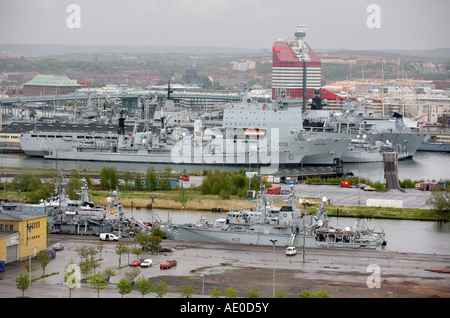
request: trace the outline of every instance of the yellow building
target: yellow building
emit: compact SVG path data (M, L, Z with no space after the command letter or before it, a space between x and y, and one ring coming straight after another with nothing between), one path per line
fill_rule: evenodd
M7 263L19 260L27 259L31 251L32 258L35 256L41 251L46 249L47 245L47 215L28 215L17 213L10 213L0 212L0 261L3 261Z

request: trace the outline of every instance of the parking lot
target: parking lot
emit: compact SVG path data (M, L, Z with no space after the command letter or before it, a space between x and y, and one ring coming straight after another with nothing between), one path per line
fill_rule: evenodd
M163 246L172 248L174 252L142 255L138 258L152 258L153 266L146 268L139 268L141 276L150 279L155 285L161 280L169 285L169 293L164 297L169 298L180 297L179 288L185 285L191 285L197 289L194 297L209 297L208 290L215 288L222 290L232 287L239 291L239 297L244 297L245 291L251 288L258 288L264 297L272 297L273 283L272 277L274 267L276 274L276 288L284 291L286 297L294 297L304 289L315 291L321 289L329 293L331 297L373 297L377 298L396 297L450 297L450 278L448 274L424 271L428 268L445 268L450 266L450 255L412 254L390 252L347 250L305 249L305 262L301 250L294 256L287 257L284 248L276 248L274 254L271 247L230 244L205 244L174 241L163 241ZM97 237L61 236L59 242L64 246L63 250L56 252L56 256L45 269L46 275L55 274L34 282L31 289L25 292L25 296L35 298L47 297L69 298L69 291L63 280L66 266L71 262L78 264L80 260L75 248L83 245L96 246L99 242ZM119 257L115 252L116 242L107 242L102 252L97 272L109 267L117 273L110 278L110 283L106 289L100 292L100 298L121 298L116 285L133 268L127 265L137 257L131 254L122 256L121 266L119 269ZM18 297L22 294L16 287L14 280L24 269L24 261L7 264L5 272L0 273L0 298ZM72 292L72 298L97 298L96 292L90 288L89 284L81 283L80 287ZM369 288L366 281L372 273L367 271L372 264L380 268L380 288ZM33 260L32 278L41 278L42 270L37 260ZM160 269L160 264L172 259L177 261L177 266L163 270ZM137 298L142 296L138 291L134 291L125 298ZM154 298L157 294L151 293L145 298ZM50 239L56 242L54 234Z

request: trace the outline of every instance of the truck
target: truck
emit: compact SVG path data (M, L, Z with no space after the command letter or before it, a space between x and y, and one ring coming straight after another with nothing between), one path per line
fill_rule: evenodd
M118 241L119 239L119 237L113 234L109 233L101 233L100 236L100 240L103 241Z
M293 256L297 254L297 252L296 248L292 246L288 246L286 249L286 256Z

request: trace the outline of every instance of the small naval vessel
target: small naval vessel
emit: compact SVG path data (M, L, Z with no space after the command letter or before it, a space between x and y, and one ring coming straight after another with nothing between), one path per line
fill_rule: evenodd
M268 204L266 192L263 188L259 193L255 210L229 211L225 218L220 218L210 224L205 218L201 218L196 224L177 225L173 224L162 225L168 239L210 243L219 243L217 242L270 246L276 241L275 246L286 246L324 248L365 249L376 249L382 245L386 244L385 232L376 232L368 228L365 223L357 220L353 227L334 228L328 225L328 219L325 207L325 200L323 200L315 215L302 214L301 210L296 208L296 196L292 185L287 205L277 207Z
M51 197L36 204L29 204L10 202L2 202L1 207L2 212L41 215L47 215L50 233L61 234L94 235L98 236L102 233L114 233L121 237L125 237L132 236L139 231L148 231L147 225L140 221L126 218L123 211L117 191L113 191L111 195L107 199L107 206L95 206L89 199L87 181L83 177L81 191L77 192L81 199L75 200L70 200L64 191L64 187L60 182Z

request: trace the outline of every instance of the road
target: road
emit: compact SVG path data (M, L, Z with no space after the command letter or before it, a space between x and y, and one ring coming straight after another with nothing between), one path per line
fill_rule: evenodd
M244 297L247 289L259 288L263 297L272 297L273 285L273 268L275 268L275 285L277 290L283 290L285 297L294 298L304 289L315 291L322 289L332 297L349 298L361 297L376 298L429 297L450 297L450 274L425 271L425 269L450 269L450 255L415 254L375 251L312 249L305 249L305 262L301 250L295 257L286 257L284 248L276 248L272 254L272 247L231 244L209 244L164 240L162 246L174 248L172 253L140 256L153 259L153 267L140 269L140 274L149 279L156 285L160 281L166 282L171 289L166 298L180 298L179 288L188 284L198 289L194 297L209 297L208 290L215 288L222 290L231 287L239 291L238 297ZM31 289L25 292L26 296L36 298L69 298L69 291L63 281L65 268L71 260L78 264L80 260L75 248L83 245L96 246L99 242L97 237L91 237L60 235L50 235L49 240L52 244L58 241L63 244L64 250L57 252L55 257L45 269L46 274L57 274L35 281ZM122 256L121 268L119 268L119 258L115 251L116 242L106 242L97 271L110 267L115 270L116 275L111 278L109 286L100 293L100 298L121 298L116 285L130 270L128 262L135 259L135 255ZM16 262L6 265L6 270L0 273L0 298L18 297L22 294L15 286L14 278L24 271L24 262ZM73 298L96 298L97 294L87 284L83 283L71 293ZM161 271L158 264L172 258L178 260L178 267ZM39 278L43 274L37 260L33 260L32 278ZM136 290L125 298L134 298L143 297ZM369 288L370 284L379 284L379 288ZM148 298L156 298L154 293L144 296ZM133 244L129 238L121 243Z

